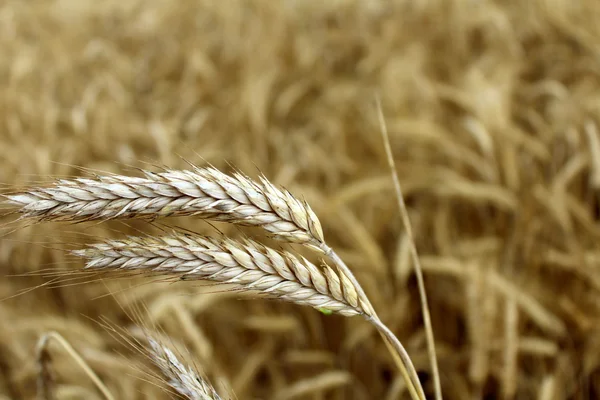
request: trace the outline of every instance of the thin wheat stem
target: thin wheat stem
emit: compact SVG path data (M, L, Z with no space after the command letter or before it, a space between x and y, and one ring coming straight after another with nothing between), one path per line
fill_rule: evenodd
M422 400L426 400L426 398L422 386L419 381L417 372L407 352L399 340L395 335L379 318L367 317L367 319L376 327L378 331L394 349L402 361L403 365L407 365L407 368L401 368L401 371L406 382L410 384L408 388L412 397Z
M38 343L36 350L36 359L38 367L37 386L37 400L54 400L55 398L52 388L54 381L53 377L50 371L51 358L48 351L47 346L48 337L45 334Z
M95 373L65 338L57 332L51 331L43 335L38 342L37 348L38 360L46 358L47 361L47 355L44 355L47 351L48 342L52 339L59 343L83 370L94 383L107 400L115 400L115 399L108 389ZM43 396L49 392L48 383L44 378L38 379L38 390L41 396ZM41 365L42 371L40 371L41 375L47 375L46 367L47 369L47 362Z
M196 167L192 170L169 170L158 172L142 171L145 177L134 177L118 175L98 176L93 179L86 178L62 179L48 186L31 188L3 195L9 204L17 207L23 218L32 218L41 221L82 221L139 218L153 219L171 216L197 216L201 218L251 226L260 226L278 240L306 244L323 241L323 232L318 219L307 203L296 198L289 192L275 186L263 177L257 182L239 173L228 175L212 167L204 168Z
M380 99L377 97L377 104L378 114L388 165L391 171L392 176L397 199L403 223L410 242L410 250L417 280L422 312L424 322L427 341L428 352L434 380L434 388L436 400L442 400L442 394L439 370L437 360L434 335L430 316L427 296L422 269L419 258L409 217L402 193L400 182L396 170L392 150L390 145L389 136L382 109Z
M357 289L359 296L363 297L370 311L369 315L366 316L367 320L375 326L386 344L406 382L412 398L417 399L424 400L425 398L422 386L419 380L414 366L407 352L397 337L391 331L380 319L369 301L364 291L352 272L342 259L338 256L336 252L325 244L321 244L320 248L334 263L343 274L345 274L352 283Z

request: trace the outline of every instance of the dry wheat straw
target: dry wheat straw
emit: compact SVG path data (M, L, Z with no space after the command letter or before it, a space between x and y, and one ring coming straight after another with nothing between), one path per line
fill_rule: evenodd
M227 175L213 168L195 168L191 170L169 170L158 173L143 171L145 177L133 177L118 175L99 176L94 179L80 178L69 180L60 180L47 187L39 187L5 195L11 205L20 206L19 212L24 216L44 221L72 221L105 220L121 218L155 218L171 216L198 216L202 218L254 226L261 226L276 238L292 242L318 245L324 241L320 222L306 202L298 200L288 192L276 187L263 177L258 183L239 173Z
M356 289L347 278L327 265L319 268L305 259L284 251L277 251L250 240L243 243L225 238L219 239L194 235L176 234L168 237L133 237L122 240L114 240L92 245L88 248L74 251L74 255L88 259L85 268L174 275L187 280L200 279L223 283L233 284L246 290L252 290L267 296L338 313L347 316L366 314L363 301L358 297Z
M390 169L395 190L402 221L407 235L409 239L411 256L416 276L421 303L421 309L425 327L429 359L431 365L433 378L435 396L436 400L442 400L443 398L434 336L422 269L406 205L404 199L400 182L396 169L387 128L380 100L377 96L377 109L381 132L383 139L387 162Z
M213 387L196 371L190 367L182 363L171 350L154 339L149 337L148 340L150 346L149 355L154 363L168 380L168 384L178 393L188 399L193 400L220 400L219 396Z

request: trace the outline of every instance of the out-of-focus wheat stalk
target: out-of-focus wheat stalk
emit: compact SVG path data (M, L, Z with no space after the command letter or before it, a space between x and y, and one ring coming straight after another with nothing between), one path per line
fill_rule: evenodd
M39 400L50 400L54 398L51 388L52 381L49 369L50 357L48 350L48 344L52 339L62 346L65 350L85 372L87 374L107 400L116 400L96 374L63 336L56 332L52 331L43 335L38 342L36 349L38 365L38 380L37 384L38 393L37 395Z
M435 341L425 286L424 281L422 268L418 254L406 205L404 199L400 182L396 169L387 129L380 100L378 96L377 101L377 109L381 132L383 139L386 156L391 173L401 216L405 230L409 239L411 256L417 280L421 303L421 308L427 341L428 350L434 383L434 389L436 400L443 400L439 370L437 360Z
M181 362L173 352L167 347L152 337L148 337L149 346L150 348L148 352L151 359L154 363L168 380L167 383L179 394L190 400L219 400L221 399L215 390L197 371Z

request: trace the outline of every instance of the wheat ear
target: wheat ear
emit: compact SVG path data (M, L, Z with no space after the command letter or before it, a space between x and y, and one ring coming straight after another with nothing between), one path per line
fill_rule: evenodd
M171 216L195 215L203 218L245 225L261 226L277 239L305 245L317 250L329 257L340 272L338 278L347 281L353 289L371 323L377 327L407 383L413 399L425 399L424 393L413 365L404 348L392 332L381 322L356 278L340 257L325 242L320 222L307 203L297 199L289 192L276 187L263 176L258 183L239 173L229 176L213 168L195 168L185 171L168 170L160 173L144 171L144 177L130 177L118 175L102 176L91 179L60 180L48 187L32 188L4 196L13 205L20 206L19 212L26 218L35 218L39 220L64 221L106 220L120 218L155 218Z
M346 278L327 265L319 268L305 259L297 257L289 252L275 250L250 240L240 242L226 238L218 239L196 235L182 234L174 234L173 236L157 237L133 237L122 240L114 240L92 245L84 250L75 250L73 254L87 259L86 269L144 273L175 276L179 279L186 280L202 279L220 283L233 284L242 289L256 292L262 295L341 314L347 316L366 314L362 300L358 297L356 289Z
M171 216L198 216L202 218L254 226L261 226L276 238L292 242L317 245L323 242L323 232L318 219L306 202L298 200L288 192L276 187L263 177L258 183L239 173L227 175L211 167L202 169L195 166L193 170L169 170L158 173L143 171L145 177L133 177L118 175L99 176L94 179L80 178L69 180L60 180L46 187L38 187L4 195L10 204L21 207L18 211L26 218L34 218L41 221L76 221L142 218L154 219Z
M325 312L337 313L346 316L362 315L376 327L386 342L399 357L398 364L414 399L425 399L415 370L410 358L397 338L379 319L368 302L359 293L357 288L347 276L326 265L319 268L305 259L284 251L277 251L248 239L243 243L227 238L218 239L190 234L176 234L164 237L133 237L122 240L114 240L91 245L85 249L73 251L74 255L87 259L86 269L173 276L183 280L199 279L235 285L242 290L253 291L265 297L275 298L301 305L307 305Z
M221 399L213 387L196 371L192 368L182 363L171 350L153 338L149 337L148 340L150 348L148 353L153 362L168 380L168 384L179 394L190 400L219 400Z

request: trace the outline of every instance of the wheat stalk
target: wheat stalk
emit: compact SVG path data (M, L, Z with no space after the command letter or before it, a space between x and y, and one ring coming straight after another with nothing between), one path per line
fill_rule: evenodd
M405 349L396 337L378 317L359 283L345 263L325 242L320 222L307 203L296 198L287 191L276 187L263 177L257 182L241 174L227 175L211 167L194 169L183 171L168 170L158 173L143 171L145 177L132 177L117 175L61 180L47 187L31 188L3 196L13 205L20 206L19 211L24 218L33 218L43 221L71 221L104 220L122 218L144 218L153 219L170 216L196 215L202 218L252 226L261 226L277 239L305 245L317 250L331 259L337 268L337 272L326 266L323 272L305 260L299 260L289 253L276 253L254 242L248 242L242 246L250 255L237 260L235 256L243 254L236 242L223 240L221 250L215 252L214 246L220 245L204 237L204 244L214 248L204 252L205 256L217 254L238 262L247 261L263 251L281 257L276 262L262 256L253 261L262 262L266 270L256 269L256 265L246 270L239 269L253 265L241 263L234 269L230 266L204 260L204 270L198 268L196 278L228 281L300 304L304 304L346 315L362 314L378 329L408 384L413 399L425 399L424 393L413 365ZM114 249L111 245L137 245L136 251L143 251L152 239L130 239L126 242L113 241L75 254L93 259L96 266L113 258L107 265L125 270L148 269L142 260L150 258L155 261L161 257L131 257L121 265L112 264L122 257L109 256ZM286 270L277 270L292 259L291 266L298 267L296 279L284 281ZM312 286L302 280L303 276L314 280ZM98 256L104 249L109 252L104 257ZM185 269L185 258L177 266ZM185 277L195 276L187 271Z
M380 100L377 96L377 108L379 121L384 144L387 162L390 169L402 220L409 240L411 256L415 271L421 303L421 307L425 330L429 357L432 370L434 391L436 400L443 400L439 370L437 361L435 341L434 336L429 309L422 268L418 254L406 205L404 199L400 182L396 169L387 128Z
M168 384L179 394L190 400L219 400L221 399L213 387L196 371L190 367L182 363L171 350L151 337L148 338L150 348L148 352L150 357L154 363L168 380Z
M297 199L285 190L276 187L263 177L257 182L239 173L227 175L212 167L204 168L193 167L193 170L168 170L158 173L143 171L144 177L133 177L118 175L98 176L94 179L80 178L69 180L62 179L47 187L38 187L4 195L10 204L21 207L18 211L26 218L34 218L41 221L73 221L106 220L121 218L144 218L153 219L170 216L198 216L202 218L253 226L261 226L276 238L292 242L317 245L324 242L322 229L318 219L307 203Z
M174 275L183 280L199 279L235 285L241 289L255 291L266 296L337 313L347 316L363 314L370 315L363 300L358 297L356 289L347 278L327 265L319 268L305 259L297 257L289 252L275 250L250 240L243 243L226 238L219 239L189 234L174 234L173 236L157 237L133 237L122 240L114 240L92 245L84 250L75 250L73 254L87 259L86 268L89 269Z
M38 391L37 398L40 400L52 400L54 397L51 388L53 381L49 368L51 359L48 350L48 343L52 340L58 343L73 359L93 382L107 400L116 400L105 385L87 363L63 336L53 330L46 333L40 338L36 347L37 360L38 364L38 376L37 387Z

